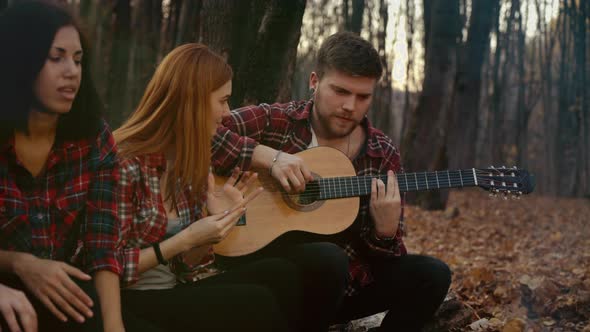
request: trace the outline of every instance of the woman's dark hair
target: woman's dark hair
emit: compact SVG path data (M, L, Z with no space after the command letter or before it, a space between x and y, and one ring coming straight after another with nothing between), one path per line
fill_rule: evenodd
M0 143L6 142L13 134L15 130L26 132L28 118L32 106L37 104L36 98L33 92L33 84L47 60L52 43L57 32L61 27L72 26L76 28L80 35L80 41L85 54L81 60L82 76L81 84L71 109L67 114L61 115L58 123L57 134L58 139L73 139L88 138L95 136L101 123L102 106L90 74L90 53L88 45L72 15L66 9L47 1L23 1L10 7L0 13L0 44L3 50L0 54Z

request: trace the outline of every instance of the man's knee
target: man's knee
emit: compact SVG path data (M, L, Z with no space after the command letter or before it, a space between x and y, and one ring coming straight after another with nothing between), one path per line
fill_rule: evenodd
M430 269L429 273L432 277L432 280L436 288L443 290L446 292L450 286L452 279L452 273L448 265L443 261L433 257L427 257L429 261Z

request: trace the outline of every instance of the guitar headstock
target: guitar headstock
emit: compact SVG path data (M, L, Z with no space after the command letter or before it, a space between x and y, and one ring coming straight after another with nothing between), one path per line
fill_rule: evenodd
M511 195L518 196L531 193L534 189L535 185L535 181L534 176L524 169L519 169L515 166L511 168L507 168L504 166L498 168L491 166L490 168L480 169L476 169L476 175L478 183L478 186L494 194L503 194L507 196Z

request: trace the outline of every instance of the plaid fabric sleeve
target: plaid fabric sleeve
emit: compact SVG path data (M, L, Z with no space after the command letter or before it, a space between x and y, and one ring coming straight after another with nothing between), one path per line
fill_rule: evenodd
M175 274L183 279L192 279L192 276L203 272L209 266L214 262L214 255L212 246L203 246L179 254L170 259L170 267ZM206 197L204 194L199 201L195 203L193 199L187 201L188 205L187 208L190 209L190 219L194 222L206 217L207 215L205 204ZM198 261L190 258L195 252L200 259ZM185 192L186 197L190 197L190 192ZM192 253L191 251L197 251Z
M137 189L139 166L130 164L129 159L122 162L120 169L120 180L117 189L117 200L118 214L120 222L120 235L119 252L123 259L121 281L122 288L128 286L138 281L139 277L139 273L138 269L139 263L140 247L128 246L128 240L131 236L133 226L134 210L134 195Z
M85 267L88 273L100 270L107 270L120 275L122 270L121 266L122 260L116 247L119 241L119 222L115 195L116 185L119 178L118 165L114 139L107 124L105 122L95 145L97 153L93 153L90 162L91 167L90 182L86 205L86 217L81 226L81 232L84 245L82 249L82 255Z
M389 256L398 256L405 255L407 251L403 242L404 228L404 198L402 195L401 204L401 212L399 218L399 223L397 231L394 237L390 239L381 239L376 236L374 221L368 211L360 217L368 219L362 224L365 225L364 229L361 233L361 237L363 241L367 246L371 253L374 254ZM400 153L390 144L386 144L384 151L385 157L382 165L384 170L393 170L395 174L402 172L402 168L400 162ZM396 216L392 216L392 218L397 218Z
M230 116L225 117L213 140L212 149L212 165L216 171L222 174L228 173L237 166L246 171L250 168L253 152L255 148L262 140L262 136L266 127L269 125L270 117L270 105L262 104L258 106L247 106L231 111Z

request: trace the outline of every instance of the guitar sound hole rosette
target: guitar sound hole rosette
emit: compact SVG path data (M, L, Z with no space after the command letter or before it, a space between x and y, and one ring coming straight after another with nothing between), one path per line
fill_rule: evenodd
M320 192L319 185L317 181L312 181L307 184L304 192L299 194L290 194L283 191L283 198L287 205L293 209L302 212L315 210L323 205L325 201L323 200L319 200ZM314 180L321 178L318 174L312 173Z

